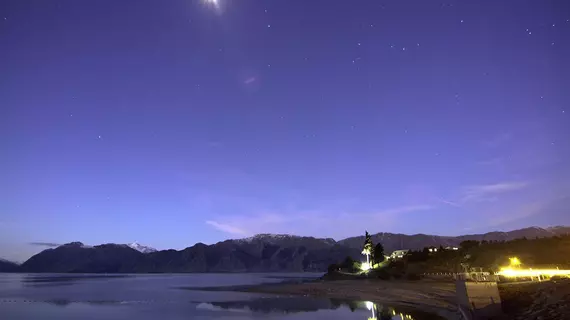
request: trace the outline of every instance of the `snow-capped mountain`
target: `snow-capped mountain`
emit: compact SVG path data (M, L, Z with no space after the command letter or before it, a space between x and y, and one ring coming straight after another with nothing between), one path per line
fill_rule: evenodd
M255 240L264 240L268 241L273 240L280 240L296 238L302 238L299 236L284 234L273 234L265 233L263 234L258 234L251 237L241 239L237 239L238 241L247 242L251 242Z
M134 243L128 244L129 247L138 251L142 253L150 253L158 251L157 249L150 247L142 245L136 242L132 242Z

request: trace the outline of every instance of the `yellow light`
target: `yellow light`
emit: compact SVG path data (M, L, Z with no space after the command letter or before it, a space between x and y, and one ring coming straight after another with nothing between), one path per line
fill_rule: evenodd
M365 304L368 310L372 310L372 309L374 306L373 302L367 301L366 300Z
M551 277L556 276L570 276L570 270L548 269L515 269L508 267L504 267L506 268L501 268L497 274L502 276L509 277L530 277L547 276Z
M367 270L371 269L371 267L369 263L364 262L362 263L361 264L361 270L364 271L369 271Z
M521 261L516 257L511 257L513 258L509 258L510 262L510 265L515 266L519 266L521 265Z

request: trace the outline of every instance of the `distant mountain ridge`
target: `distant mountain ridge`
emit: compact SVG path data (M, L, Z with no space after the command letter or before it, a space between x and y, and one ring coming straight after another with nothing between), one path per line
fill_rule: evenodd
M10 261L0 258L0 272L17 272L19 269L20 265L14 262Z
M349 238L338 241L328 238L318 238L279 234L259 234L252 237L241 239L227 240L210 245L199 243L179 251L170 249L161 251L135 243L131 244L108 244L89 246L79 242L70 243L38 253L16 268L17 272L55 272L116 273L189 272L284 272L325 271L328 265L338 262L349 256L359 260L362 243L365 241L363 236ZM458 246L464 240L506 241L521 238L550 237L560 235L570 234L570 227L559 226L550 228L533 227L506 232L492 232L454 237L419 234L413 235L386 233L371 234L372 241L383 245L386 253L401 249L421 249L428 246ZM1 272L13 272L14 265L9 265Z
M461 242L466 240L487 241L507 241L522 238L551 237L559 235L563 235L570 234L570 227L561 226L547 228L531 227L505 232L490 232L483 234L476 234L457 236L442 236L419 234L411 235L387 233L379 233L371 235L371 240L375 243L381 242L386 252L390 252L401 249L408 249L415 250L422 249L429 246L454 246L458 247ZM364 241L364 236L359 236L341 240L337 243L353 248L359 248Z
M180 251L170 250L143 253L127 245L109 244L94 246L87 246L80 242L74 242L40 252L29 259L20 267L20 272L62 272L91 273L134 273L157 272L272 272L287 271L291 272L312 271L324 271L329 264L337 262L348 256L358 257L359 250L342 246L327 239L319 239L311 237L259 235L248 239L228 240L211 245L199 243Z

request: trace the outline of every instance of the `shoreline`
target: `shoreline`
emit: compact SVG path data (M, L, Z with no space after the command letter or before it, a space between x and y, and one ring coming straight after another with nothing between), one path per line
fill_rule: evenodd
M434 314L446 319L457 319L457 309L454 283L425 280L417 281L389 281L372 279L344 280L331 281L317 280L301 282L287 282L252 285L217 287L183 287L179 289L210 291L227 291L269 294L281 296L299 296L336 299L348 301L368 301L398 307L423 311Z

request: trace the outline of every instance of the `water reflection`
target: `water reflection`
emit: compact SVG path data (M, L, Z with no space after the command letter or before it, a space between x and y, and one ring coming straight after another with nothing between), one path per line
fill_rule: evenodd
M368 320L414 320L414 318L411 314L407 314L402 312L397 312L396 309L382 306L366 300L365 304L366 308L371 311L371 317L368 317Z
M367 310L371 313L362 319L371 320L439 320L444 318L435 315L413 310L406 310L402 309L375 303L370 301L349 301L334 299L309 299L305 297L293 297L287 298L277 297L275 298L264 298L241 301L235 301L199 303L197 309L206 309L214 311L219 310L224 310L234 312L279 313L286 314L290 313L313 312L326 309L333 310L341 308L346 308L354 312L358 310Z
M43 275L31 274L29 275L25 275L21 278L21 282L24 287L48 287L67 286L72 285L78 281L98 279L112 279L130 277L127 275L113 275L83 274L71 275L67 274L63 275Z

